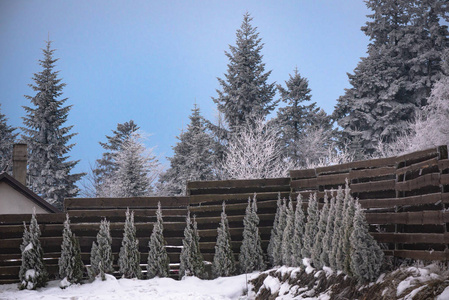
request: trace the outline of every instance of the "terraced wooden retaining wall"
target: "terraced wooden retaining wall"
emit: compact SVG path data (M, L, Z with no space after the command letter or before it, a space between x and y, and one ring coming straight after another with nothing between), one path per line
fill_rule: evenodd
M173 271L177 268L185 223L185 218L188 208L196 217L201 238L200 244L205 260L212 261L218 225L222 208L222 202L226 201L226 208L229 221L234 252L237 258L242 238L243 218L248 198L257 193L262 245L266 250L275 213L278 194L295 199L300 193L306 201L309 195L316 192L322 202L325 192L329 193L349 180L353 196L357 197L366 211L371 233L380 242L384 244L386 254L395 257L429 260L449 261L449 235L448 231L449 217L449 161L446 145L436 148L396 157L363 161L313 169L290 171L290 178L189 182L187 197L149 197L125 199L109 199L103 198L85 199L77 198L65 200L65 207L70 216L72 230L79 238L84 262L88 264L92 242L96 237L101 219L105 217L110 221L114 256L117 260L123 231L126 207L134 210L142 264L146 264L149 238L151 233L158 201L162 203L164 222L164 233ZM20 265L20 245L22 240L23 222L29 223L31 216L27 215L0 215L0 283L16 282ZM56 276L65 213L37 215L42 232L42 243L49 272Z

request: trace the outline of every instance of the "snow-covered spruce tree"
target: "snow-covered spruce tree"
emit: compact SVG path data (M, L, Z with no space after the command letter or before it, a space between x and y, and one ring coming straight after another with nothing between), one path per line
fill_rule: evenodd
M0 109L0 172L6 168L7 173L12 171L12 159L13 145L17 135L17 133L12 133L17 129L7 124L7 120L8 120L4 114L2 114ZM1 103L0 108L1 110Z
M236 270L234 254L232 250L231 237L229 229L229 225L227 217L225 210L225 202L223 202L223 209L221 215L221 220L218 228L217 229L217 239L215 249L215 253L212 266L212 272L214 277L222 277L231 276L235 274Z
M243 235L243 239L240 250L239 259L240 269L242 273L249 273L255 270L263 271L266 267L263 256L263 251L261 245L261 239L259 233L258 227L259 223L259 218L257 215L257 206L256 193L251 201L251 197L249 197L244 219L243 222L244 226Z
M215 172L217 161L215 150L217 146L215 141L206 129L206 122L200 112L199 107L195 104L192 114L189 116L190 120L187 130L182 132L177 138L179 140L173 150L175 155L168 159L170 162L170 167L160 178L160 183L164 185L168 185L168 194L173 195L185 195L186 191L186 185L188 181L213 180L217 178Z
M75 184L85 173L69 174L79 161L68 161L68 153L75 144L68 144L70 139L77 133L69 133L73 126L62 127L67 120L68 114L72 106L63 106L68 98L57 100L62 94L62 90L65 85L57 77L59 72L54 70L56 59L52 58L55 50L51 49L51 42L47 40L47 46L43 50L45 59L39 61L43 69L40 73L35 73L33 79L36 83L29 86L36 92L36 96L26 96L35 107L23 106L27 114L23 119L25 127L20 128L23 132L22 139L27 143L29 152L28 161L28 186L48 202L61 209L63 205L64 198L77 196L79 190Z
M345 248L348 248L349 251L349 240L346 239L347 238L349 239L349 236L346 236L346 229L351 230L352 225L347 225L352 223L351 209L349 207L352 197L350 191L348 179L346 179L346 183L343 197L342 220L342 226L338 229L339 243L339 247L337 247L335 254L335 260L337 265L337 269L344 271L346 267L344 267L346 259L347 252Z
M221 90L217 90L218 97L212 99L216 103L219 111L223 114L231 132L237 132L242 126L251 125L255 119L265 118L275 107L277 103L272 100L275 94L275 87L274 83L268 83L268 78L272 71L265 72L265 65L262 61L263 57L261 53L263 45L256 28L251 25L252 18L249 13L245 13L241 27L237 30L236 37L236 46L229 46L230 52L225 53L229 60L227 72L224 79L218 78Z
M286 106L279 108L275 122L280 128L280 135L281 145L283 149L283 156L290 159L299 166L304 166L306 161L313 162L322 157L329 146L332 133L331 119L325 112L317 107L315 102L310 103L311 98L310 94L311 90L308 85L308 80L300 75L296 67L294 71L294 76L290 75L289 80L285 82L287 88L283 88L280 84L276 86L280 93L282 102L286 103ZM315 136L318 139L314 140Z
M318 230L312 250L312 254L311 256L314 267L321 269L324 265L323 260L322 262L321 256L323 249L323 239L325 235L329 213L329 206L327 192L324 197L324 204L319 214Z
M282 261L281 249L282 245L282 235L285 228L286 222L286 210L285 199L281 199L280 193L278 193L277 208L273 225L271 232L270 239L267 251L269 260L272 266L276 266L281 265Z
M307 216L307 222L305 225L303 243L303 247L301 253L304 258L311 258L312 250L315 242L315 238L318 232L319 213L317 197L316 193L310 195L308 203Z
M63 238L61 248L61 255L58 262L59 270L59 276L62 280L60 284L60 288L64 288L72 284L80 283L82 279L84 266L81 259L81 252L79 248L79 244L71 230L70 225L70 221L68 213L64 222L63 234L62 236Z
M294 232L292 244L293 246L293 252L292 267L298 267L303 264L302 259L303 258L301 253L303 248L304 243L303 238L304 240L305 217L302 207L303 203L303 199L300 193L297 198L297 202L296 206L294 224Z
M133 210L130 214L129 207L126 212L126 218L124 228L123 238L118 260L119 270L120 274L122 274L124 278L142 278L142 273L140 265L140 260L139 243L136 237L136 229L134 225L134 214Z
M110 233L110 222L105 219L103 219L100 224L100 228L96 239L93 243L91 251L91 265L89 274L91 278L95 278L99 274L102 280L106 280L105 274L112 274L114 271L113 266L112 239Z
M344 200L344 192L341 186L339 186L336 197L335 202L335 213L333 229L332 248L329 254L329 263L331 268L335 270L342 270L342 262L337 260L337 253L343 245L341 244L343 237L342 238L343 233L342 226L343 228Z
M257 119L250 125L246 125L239 129L239 133L232 136L227 146L224 160L222 164L222 168L227 178L238 179L274 178L287 176L289 170L294 169L294 166L291 161L287 160L282 157L282 147L280 147L277 127L267 123L261 119Z
M352 257L351 256L351 251L350 237L352 233L353 229L355 210L355 202L354 198L350 194L350 190L348 185L346 184L345 195L348 199L348 205L346 209L343 223L344 227L343 244L342 250L344 254L343 270L347 275L352 275L351 264Z
M129 139L132 134L136 132L140 129L134 122L135 121L131 120L122 124L118 122L116 130L112 130L113 135L109 136L106 136L107 141L106 143L98 142L105 151L100 159L97 159L95 166L92 171L94 179L93 182L95 190L99 193L99 189L104 182L106 178L109 178L117 169L117 165L115 157L117 153L121 151L123 142Z
M163 234L163 220L162 215L161 204L162 203L158 202L158 208L156 212L157 221L153 225L153 230L148 244L149 250L147 266L147 278L151 279L155 277L169 277L169 258L165 246L166 243Z
M196 220L194 215L193 223L190 217L190 212L188 212L186 220L186 226L184 232L183 247L181 251L180 260L180 264L179 277L182 278L185 276L195 276L201 278L206 278L207 276L203 259L200 249L199 244L199 235L197 229L197 225Z
M48 276L44 263L43 256L43 251L39 239L41 234L39 226L36 219L36 214L34 208L30 223L28 230L24 221L24 228L23 241L20 247L22 255L21 259L22 261L19 273L19 289L34 289L45 286L47 284Z
M143 136L138 132L133 132L127 140L123 141L121 148L115 155L116 169L110 177L105 178L100 190L100 196L117 197L132 197L149 196L152 192L152 184L160 173L161 169L159 161L153 153L153 149L147 149L143 143Z
M294 250L293 240L294 236L295 226L294 228L295 215L295 211L293 207L293 202L290 197L287 207L285 215L286 215L286 223L285 228L283 232L282 239L281 253L282 257L282 264L287 266L291 266L295 265Z
M322 241L322 250L320 258L321 263L325 266L330 266L330 255L332 251L333 247L333 240L335 216L336 210L335 206L336 202L335 196L333 191L330 192L332 196L330 202L328 215L325 232Z
M367 17L371 18L361 30L371 39L367 50L368 56L361 59L353 74L348 75L351 86L339 100L336 107L335 116L343 130L341 138L349 140L354 144L358 144L358 153L373 153L379 140L389 143L393 141L407 129L407 122L413 120L416 110L425 105L431 89L434 84L443 74L441 63L444 50L448 48L448 30L445 22L449 9L443 0L422 1L392 0L383 1L369 0L365 3L373 13Z
M358 201L355 202L355 210L353 228L350 238L351 250L352 248L350 265L352 274L361 282L374 281L379 275L381 267L383 262L384 254L380 247L368 231L368 225L366 221L364 213Z

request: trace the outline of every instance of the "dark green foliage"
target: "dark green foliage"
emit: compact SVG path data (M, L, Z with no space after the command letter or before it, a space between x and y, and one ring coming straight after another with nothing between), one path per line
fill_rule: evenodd
M39 226L36 219L36 214L34 209L28 230L24 221L24 228L23 241L20 247L22 254L21 258L22 262L19 273L19 289L34 289L46 286L48 280L48 276L43 259L43 251L39 239L41 234Z
M89 276L94 279L99 274L102 280L106 280L105 274L112 274L114 270L113 267L112 242L112 239L110 233L110 223L105 219L101 221L100 228L99 233L98 231L96 242L94 241L92 245L91 254L91 259L90 257L91 265L89 271Z
M165 248L165 240L163 234L163 223L161 207L161 203L159 201L158 205L158 209L156 213L157 218L157 222L153 224L153 230L148 244L149 250L148 260L147 267L147 278L151 279L157 276L160 277L169 277L169 258L167 252Z
M190 123L184 133L184 131L176 138L179 140L173 148L174 156L169 159L170 163L170 167L160 178L159 189L158 194L175 195L185 195L187 182L190 181L213 180L217 178L214 170L217 159L215 150L218 146L210 134L206 131L206 122L200 112L199 108L196 104L190 116Z
M252 17L247 13L245 13L241 27L237 31L236 46L230 46L230 52L226 52L229 62L227 72L224 79L218 78L222 90L217 90L218 97L213 99L228 125L231 132L237 132L240 126L245 126L253 122L257 119L263 118L267 115L275 108L276 104L273 100L275 89L274 83L268 83L268 78L272 71L265 72L265 65L262 61L263 57L261 53L263 46L256 27L251 26Z
M236 271L234 254L232 250L231 240L231 236L229 230L229 226L226 213L225 212L225 202L223 202L223 210L221 214L221 220L218 228L217 229L217 239L215 249L215 253L212 268L212 272L214 277L219 277L230 276L234 275Z
M30 85L37 94L33 96L26 96L36 108L24 106L27 115L23 119L25 127L21 128L24 133L21 138L27 143L29 152L28 161L28 186L36 193L40 195L47 201L60 209L62 208L64 198L75 197L79 190L75 184L84 174L69 174L79 161L69 161L68 153L75 144L69 144L69 140L77 134L69 132L74 126L62 127L67 120L68 114L72 106L63 106L68 98L57 100L62 94L62 90L65 85L57 77L59 72L53 70L56 60L52 57L55 50L51 49L51 42L47 40L47 46L43 50L45 59L39 61L43 69L40 73L35 73L33 79L36 85Z
M205 267L203 257L200 250L199 243L199 236L195 216L192 223L190 216L190 212L188 212L186 220L186 227L184 231L183 248L181 252L180 259L180 264L179 277L181 278L185 276L195 276L201 278L206 278L207 276L205 271Z
M286 223L286 208L285 199L283 200L281 199L280 194L278 194L277 207L276 213L272 229L269 243L267 252L270 262L272 266L276 266L281 265L282 261L282 254L281 250L282 246L282 238Z
M13 132L17 129L8 125L6 116L0 112L0 172L6 168L7 173L12 171L12 157L13 145L18 134ZM1 109L1 103L0 106Z
M60 285L61 288L64 288L71 284L80 283L82 279L83 275L84 265L81 259L81 253L79 243L72 232L70 228L70 221L68 213L66 216L66 221L64 221L63 238L61 249L61 256L58 261L59 271L59 276L63 280Z
M136 229L134 225L134 214L133 210L130 214L129 207L126 212L126 217L123 236L122 245L120 249L118 262L120 275L121 273L124 278L136 278L140 279L142 277L142 273L140 265L140 260L139 243L136 237Z
M258 227L259 223L259 218L257 215L257 205L256 194L252 201L250 197L248 200L248 204L245 212L245 216L243 221L244 227L242 244L240 250L239 259L240 269L242 273L249 273L255 270L263 271L266 267L264 260L263 253L261 245L261 239L259 233Z
M305 225L303 243L303 247L301 251L303 258L311 258L313 247L315 242L315 238L318 232L319 212L318 208L317 195L315 194L313 195L311 194L309 199L307 213L307 222Z

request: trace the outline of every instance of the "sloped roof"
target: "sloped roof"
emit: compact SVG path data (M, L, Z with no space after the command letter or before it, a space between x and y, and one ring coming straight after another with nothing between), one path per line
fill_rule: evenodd
M19 192L24 195L38 206L50 212L55 213L59 213L60 211L55 207L36 194L27 187L5 172L1 172L3 173L0 173L0 182L4 182L6 183Z

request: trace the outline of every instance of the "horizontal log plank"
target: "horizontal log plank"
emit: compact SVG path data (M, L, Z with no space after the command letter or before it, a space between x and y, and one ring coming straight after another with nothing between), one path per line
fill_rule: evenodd
M384 180L372 182L360 183L355 184L351 184L351 192L353 193L370 192L379 191L394 190L395 186L396 180L392 179L393 180Z
M430 159L407 166L400 168L399 168L395 171L396 175L401 175L406 173L419 171L428 168L439 165L439 162L438 157L435 157Z
M253 192L251 193L229 194L215 194L193 195L190 196L190 205L197 204L206 204L209 202L214 202L230 200L240 200L246 203L249 197L253 198L254 194ZM260 193L256 193L256 197L258 201L265 200L277 200L279 192L262 192ZM291 192L280 192L281 198L288 198ZM189 208L192 209L192 207Z
M312 188L316 188L318 184L318 179L316 178L309 178L311 179L306 179L292 180L291 184L291 188L297 189Z
M159 201L161 204L162 208L167 207L167 208L176 207L187 207L189 202L189 197L132 197L130 198L68 198L64 200L64 205L67 210L76 209L99 209L122 208L126 209L128 206L130 209L135 208L157 208Z
M348 173L344 173L342 174L337 174L321 175L317 177L317 184L320 185L338 185L336 184L344 185L347 179L349 179L349 175Z
M245 188L254 187L258 188L262 187L285 186L290 185L290 177L286 178L277 178L257 179L235 180L210 181L198 181L188 182L187 188L191 190L196 189L211 189L226 188L224 189L231 188Z
M422 195L405 197L403 198L397 198L375 199L368 199L358 200L361 205L363 209L374 208L389 208L403 206L416 206L428 204L438 204L442 201L444 203L449 203L449 194L437 193Z
M449 260L449 252L441 251L433 251L413 250L394 250L393 252L393 256L397 257L414 259L418 260L431 261L445 261Z
M31 219L32 214L3 214L5 215L0 214L0 224L23 224L24 221L27 224L29 224ZM37 220L39 224L62 223L63 223L66 218L66 214L64 213L51 213L47 214L36 214L36 220Z
M442 171L447 170L449 167L449 159L440 159L438 162L439 170Z
M449 212L439 211L427 211L411 212L389 213L370 213L366 214L366 219L369 224L396 224L419 225L441 225L449 222Z
M311 178L316 177L316 170L314 169L305 169L303 170L290 170L290 177L293 179L300 179Z
M429 173L431 174L426 174L417 178L402 182L397 182L396 185L396 190L399 191L410 191L420 189L424 187L431 186L439 186L440 184L440 173Z
M366 178L373 178L386 176L391 175L395 175L396 167L381 167L379 168L367 169L355 170L351 170L349 174L349 179L352 180Z
M383 233L373 232L375 233L370 233L378 242L383 243L392 243L413 244L449 244L449 233Z
M222 212L223 208L221 204L219 205L208 205L194 206L190 207L190 210L191 214L196 214L206 212ZM243 212L240 214L244 215L247 206L247 202L243 202L245 203L227 204L225 208L226 212L232 212L239 211ZM277 204L277 200L269 200L267 201L259 202L258 200L257 204L257 208L274 208L274 211L276 211ZM257 195L257 199L259 200L259 198Z
M436 148L430 148L432 149L428 149L411 153L399 156L396 157L396 163L406 163L410 161L421 160L429 159L429 158L438 156L438 149Z

